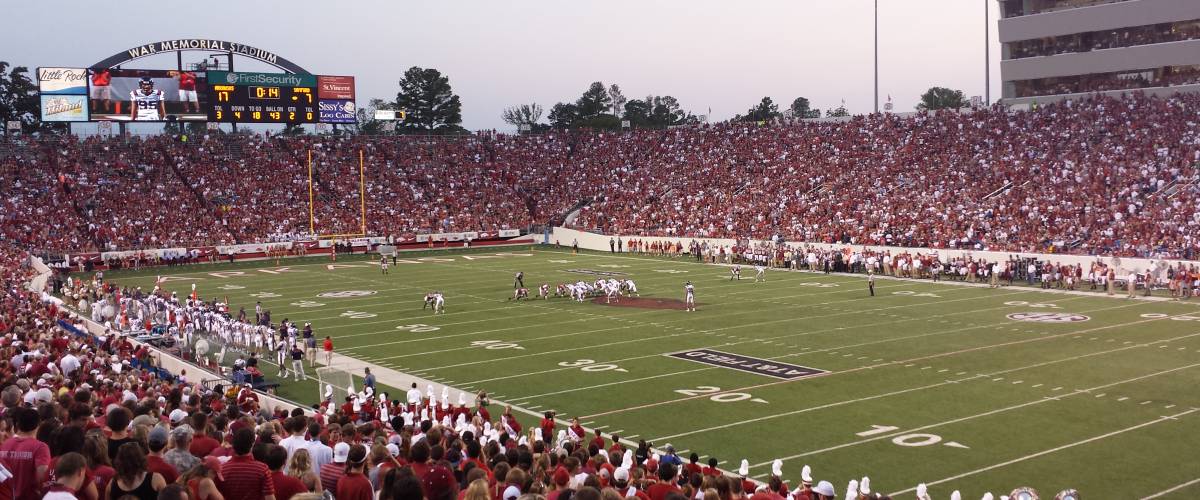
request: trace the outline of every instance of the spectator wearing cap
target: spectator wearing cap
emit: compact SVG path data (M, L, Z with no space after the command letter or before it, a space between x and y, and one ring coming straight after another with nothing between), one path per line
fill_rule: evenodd
M827 481L820 481L812 490L814 496L814 500L834 500L836 493L832 484Z
M275 500L273 485L270 479L269 470L266 465L255 460L251 455L252 448L255 440L255 435L253 430L249 428L241 428L233 433L232 446L234 456L222 465L221 472L224 480L218 484L219 489L225 500Z
M147 442L149 450L149 453L146 458L148 470L161 475L167 483L174 483L178 479L179 473L177 469L163 459L163 451L167 446L169 439L169 434L165 427L161 426L155 426L149 433Z
M188 417L188 413L182 409L176 408L169 413L168 416L169 421L172 427L175 427L183 424Z
M87 474L86 460L79 453L71 452L58 457L54 471L55 480L47 488L42 500L77 500L77 494L84 486Z
M175 428L170 432L170 436L172 447L163 454L163 460L168 464L174 467L176 471L185 472L201 462L201 460L189 451L193 438L193 432L191 426L184 424Z
M277 500L290 500L294 495L310 491L301 480L287 475L282 470L288 458L288 451L281 446L269 443L265 456Z
M337 484L341 477L345 475L346 469L346 464L351 447L348 443L340 442L333 447L333 453L332 462L325 464L320 467L319 474L323 489L332 492L337 492Z
M38 490L48 476L51 454L48 446L35 437L39 421L39 416L36 410L28 408L15 408L13 411L16 434L0 444L0 462L11 474L11 491L13 500L35 500L39 499Z
M367 450L362 444L356 444L351 446L346 459L344 475L338 479L335 496L337 500L373 500L373 488L368 478L364 473L367 459Z
M458 484L452 472L446 467L442 465L436 465L428 470L421 482L425 500L454 500L457 496Z
M665 447L666 454L662 456L660 460L659 459L660 464L670 464L678 468L684 465L683 461L676 453L676 451L672 444L667 444Z

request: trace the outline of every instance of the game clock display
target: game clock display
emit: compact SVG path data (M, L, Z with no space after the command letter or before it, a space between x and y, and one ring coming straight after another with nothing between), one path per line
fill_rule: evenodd
M319 118L317 93L315 87L264 85L240 85L217 83L209 86L210 97L208 101L211 105L208 114L208 120L215 122L253 123L317 123Z

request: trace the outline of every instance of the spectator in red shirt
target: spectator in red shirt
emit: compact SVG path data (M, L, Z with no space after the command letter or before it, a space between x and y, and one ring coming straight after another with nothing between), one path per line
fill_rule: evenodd
M163 459L163 451L168 442L168 433L165 427L159 426L155 426L150 432L148 436L148 444L150 452L147 456L147 467L149 471L160 474L168 484L172 484L176 482L179 476L179 472L170 464Z
M197 457L203 458L221 446L219 441L210 436L208 430L208 419L207 415L201 412L197 412L191 415L192 428L195 430L195 435L189 447L191 454Z
M436 465L429 470L421 482L425 500L454 500L457 496L458 484L452 472L444 466L440 465Z
M346 463L351 448L349 444L344 442L335 443L333 450L333 462L322 465L319 472L322 487L325 491L336 492L338 482L341 477L345 475L346 467Z
M288 500L294 495L301 493L307 493L308 489L300 479L286 475L282 470L287 460L287 450L278 445L270 444L266 453L266 464L271 473L271 479L275 492L275 496L277 500Z
M12 410L17 434L0 445L0 461L12 475L12 499L17 500L38 500L41 496L40 487L47 478L51 459L49 447L35 437L39 419L37 411L29 408L18 407Z
M270 472L266 465L255 460L250 454L255 440L255 435L253 430L249 428L241 428L234 432L232 441L234 456L222 466L221 475L225 478L218 486L225 500L275 500L275 493L270 476Z
M689 462L683 466L687 472L689 476L702 473L702 468L699 464L699 457L698 453L692 452L689 458Z
M550 411L546 411L543 418L539 424L540 429L541 427L543 439L549 441L555 439L555 413Z
M676 473L676 469L674 465L669 463L661 463L657 466L659 481L648 487L646 492L651 500L665 500L669 494L683 492L674 483Z
M600 430L596 429L594 432L594 437L590 444L591 446L595 446L598 451L602 451L605 450L605 442Z
M331 365L333 349L333 343L330 336L326 336L323 343L323 349L325 354L327 366Z
M88 468L99 496L106 491L108 482L115 476L115 471L111 466L107 452L107 439L100 433L90 433L85 436L81 452L87 460Z
M373 500L373 487L364 472L366 466L367 452L365 447L359 443L350 447L346 463L345 473L338 481L335 496L337 500Z

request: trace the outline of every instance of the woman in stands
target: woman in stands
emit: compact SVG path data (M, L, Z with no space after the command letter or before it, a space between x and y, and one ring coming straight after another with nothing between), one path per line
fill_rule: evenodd
M187 487L189 494L189 500L225 500L217 488L215 481L223 480L220 469L221 465L219 460L215 457L206 457L203 462L185 471L176 482Z
M140 500L157 500L157 492L166 486L166 482L160 474L147 471L146 453L138 443L130 442L121 445L117 452L114 464L116 475L109 483L106 494L106 498L119 499L127 495Z
M287 467L285 473L289 476L297 478L303 482L310 492L320 493L323 491L320 480L314 471L311 455L307 449L301 448L295 450Z

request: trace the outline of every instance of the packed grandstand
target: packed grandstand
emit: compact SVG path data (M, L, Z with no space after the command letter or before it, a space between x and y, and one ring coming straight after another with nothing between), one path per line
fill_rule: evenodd
M348 232L360 223L357 154L364 150L368 233L412 241L417 234L441 231L483 232L561 223L574 211L573 227L622 236L711 237L1179 259L1196 259L1200 250L1200 95L1182 95L1166 99L1131 96L1041 106L1031 111L985 110L773 124L730 123L625 132L558 131L536 135L483 134L466 137L265 137L252 134L137 138L8 138L0 148L0 279L0 368L3 378L0 460L11 477L0 483L5 498L32 500L69 488L88 500L178 498L181 491L198 500L314 498L323 491L340 500L397 499L470 500L530 498L594 500L635 496L643 500L832 499L835 486L806 471L803 484L787 485L776 476L759 485L738 473L682 459L670 451L631 447L572 429L548 419L525 433L517 421L469 402L448 413L459 425L418 417L431 399L391 405L323 403L316 411L260 408L255 390L207 386L157 367L148 349L114 333L98 337L78 335L77 320L39 291L28 291L31 255L291 240L309 237L308 153L312 152L322 197L313 214L325 233ZM852 498L880 498L865 479L851 482Z
M627 132L560 131L531 135L482 134L462 137L270 137L226 134L197 137L7 139L0 143L0 174L11 181L0 187L4 238L30 250L66 252L243 243L309 234L308 152L312 151L319 197L313 204L319 233L356 233L360 222L358 152L364 150L368 233L411 239L416 233L496 230L559 222L574 208L583 206L572 226L609 234L768 239L775 236L791 241L1194 259L1200 251L1200 172L1199 96L1183 94L1167 99L1127 96L1043 105L1031 111L1011 112L1001 107L962 113L942 112L904 117L888 114L858 116L847 120L765 124L738 122Z

